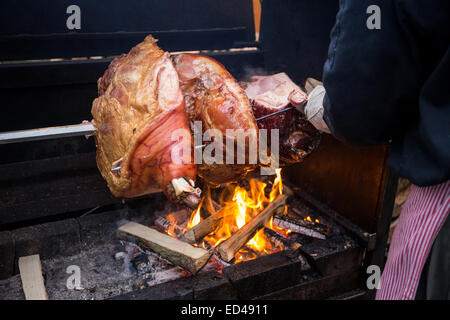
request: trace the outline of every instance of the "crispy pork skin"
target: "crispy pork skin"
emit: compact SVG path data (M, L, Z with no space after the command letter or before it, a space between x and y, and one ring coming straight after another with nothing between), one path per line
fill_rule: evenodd
M172 152L174 148L181 150L191 150L192 144L183 95L179 85L178 77L168 53L163 52L156 44L156 40L151 36L147 36L144 41L136 46L127 54L113 60L103 76L98 82L98 97L93 101L92 113L96 130L97 164L112 193L117 197L134 197L162 190L172 200L177 201L184 200L183 197L192 197L193 202L197 200L199 190L194 187L196 168L190 153ZM171 133L177 129L184 129L188 134L186 139L171 139Z
M186 108L190 122L201 121L203 131L210 129L216 129L223 134L224 140L221 146L224 162L226 158L226 143L227 129L233 130L241 129L248 134L244 148L235 150L234 155L245 153L245 161L241 164L235 159L234 164L202 164L198 166L198 174L213 187L225 183L237 181L245 176L247 172L255 168L257 164L249 160L249 144L251 139L257 146L258 138L258 128L248 100L243 90L222 64L210 57L196 54L190 54L186 53L173 56L174 65L178 73L186 104ZM237 140L229 134L230 139Z
M320 133L304 117L301 113L294 109L258 121L258 128L268 130L268 141L270 144L270 129L279 129L279 136L280 140L279 147L280 165L286 165L302 161L308 155L315 150L319 143L320 139ZM251 103L255 119L287 108L293 105L304 105L307 101L307 95L284 73L279 73L269 76L256 76L252 78L252 82L244 84L246 93Z

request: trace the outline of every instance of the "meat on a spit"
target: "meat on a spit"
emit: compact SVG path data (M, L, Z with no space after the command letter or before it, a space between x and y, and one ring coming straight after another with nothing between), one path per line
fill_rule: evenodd
M196 54L180 54L172 57L157 46L153 36L148 36L144 41L136 46L127 54L113 60L103 76L98 81L98 97L93 101L92 113L96 130L97 164L112 193L118 197L130 198L163 190L170 200L188 203L191 207L199 202L201 190L194 185L197 174L212 186L238 181L245 176L247 172L256 168L258 164L249 151L251 144L258 150L258 130L262 128L269 129L280 129L280 155L281 165L300 161L315 149L319 140L320 133L294 109L261 120L257 123L255 119L287 108L292 104L306 103L307 95L283 73L265 77L256 77L253 82L247 83L245 91L220 63L209 57ZM197 167L193 160L194 151L191 131L196 120L202 122L202 130L215 129L221 132L223 141L215 141L215 152L223 152L223 164L201 162ZM245 144L234 144L234 163L226 164L227 138L235 143L237 139L235 133L240 131L244 133ZM171 132L182 129L185 133L184 138L172 139ZM231 137L228 130L234 133Z
M191 154L171 151L175 150L190 150L192 144L183 95L179 85L178 77L168 53L161 50L152 36L147 36L144 41L136 46L127 54L113 60L103 76L98 81L98 97L93 101L92 113L96 129L97 165L114 196L130 198L154 192L158 190L162 191L173 201L196 204L199 200L200 189L195 188L196 167L191 158ZM187 139L179 139L174 142L169 133L177 129L184 129L189 133Z
M249 148L253 142L254 151L257 151L258 135L258 128L251 107L244 91L221 63L210 57L197 54L184 53L173 56L173 62L178 73L186 104L186 109L192 128L195 121L201 121L203 132L210 129L217 129L223 136L223 141L217 141L215 151L223 154L223 164L208 164L204 162L198 166L198 175L212 186L217 186L221 184L238 181L245 176L247 172L256 168L257 164L249 155ZM233 152L233 163L227 165L226 158L227 147L226 142L227 137L236 147L236 152ZM239 131L245 134L240 137L244 139L245 145L236 143ZM239 163L236 158L238 154L245 156Z
M284 73L280 73L268 76L253 76L251 82L242 84L253 108L253 114L257 119L266 115L289 108L291 109L289 110L258 121L258 125L259 129L268 129L268 144L270 148L270 129L279 129L279 149L280 165L288 165L302 161L305 157L315 150L319 143L320 139L320 134L311 123L304 119L304 116L293 108L290 108L294 105L301 105L307 103L307 95Z

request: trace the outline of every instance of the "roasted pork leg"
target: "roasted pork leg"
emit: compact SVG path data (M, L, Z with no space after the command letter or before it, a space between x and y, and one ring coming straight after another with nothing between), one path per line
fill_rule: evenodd
M93 101L92 112L96 129L97 165L111 192L117 197L131 198L155 192L159 190L164 192L170 200L198 203L200 191L194 184L196 177L196 167L192 159L192 138L185 109L183 94L179 86L178 76L167 52L163 52L156 44L156 40L151 36L147 36L144 41L136 46L127 54L113 60L103 76L98 81L98 97ZM183 138L170 136L176 130L185 132Z
M250 156L249 147L252 142L257 151L258 135L258 128L248 100L243 90L222 64L210 57L196 54L185 54L173 55L172 59L179 76L181 87L185 98L188 117L192 125L196 120L201 122L203 132L210 129L215 129L221 132L223 139L216 151L223 153L223 164L214 163L208 164L204 162L198 166L198 175L211 185L216 186L224 183L235 182L245 176L247 172L257 167L257 158L253 162ZM225 163L227 150L226 139L232 141L235 149L233 153L234 157L231 164ZM245 146L237 143L237 136L232 134L244 131ZM238 155L245 155L241 161L237 160Z

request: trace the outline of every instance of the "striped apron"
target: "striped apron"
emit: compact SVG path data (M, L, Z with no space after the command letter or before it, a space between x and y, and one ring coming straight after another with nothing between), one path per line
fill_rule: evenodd
M376 299L381 300L391 299L398 300L413 300L415 297L421 274L435 238L443 225L450 211L450 180L441 184L427 187L419 187L412 184L410 193L400 215L398 223L394 232L386 263L377 292Z

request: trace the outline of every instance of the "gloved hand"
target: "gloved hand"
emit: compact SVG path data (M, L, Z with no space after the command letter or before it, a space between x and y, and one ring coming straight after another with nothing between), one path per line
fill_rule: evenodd
M312 90L308 96L308 102L304 105L296 105L297 110L305 114L308 121L312 123L317 130L327 133L330 133L329 129L324 120L323 119L324 108L323 107L323 100L325 96L325 89L322 85L318 85Z

